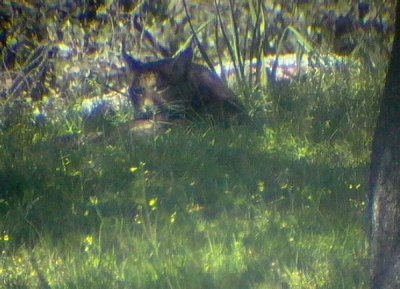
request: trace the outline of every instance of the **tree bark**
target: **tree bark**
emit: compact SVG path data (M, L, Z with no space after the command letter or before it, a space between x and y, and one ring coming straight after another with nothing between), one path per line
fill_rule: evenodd
M400 0L397 0L396 10L395 33L391 57L386 78L385 87L381 101L380 111L375 132L372 149L370 179L370 205L372 217L371 238L372 266L372 289L400 289Z

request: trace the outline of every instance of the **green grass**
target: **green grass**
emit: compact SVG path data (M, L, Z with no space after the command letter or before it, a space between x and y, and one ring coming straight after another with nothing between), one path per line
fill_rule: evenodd
M299 84L290 91L271 91L265 96L274 103L262 108L249 124L227 127L198 124L174 127L164 132L150 133L145 136L123 129L116 119L107 120L108 134L94 137L73 114L43 127L33 126L30 117L21 118L12 126L5 126L0 132L0 178L2 186L0 231L0 288L173 288L255 288L259 289L304 288L367 288L369 279L366 201L369 146L374 120L374 93L380 89L361 85L353 88L349 86L334 95L329 90L310 93L313 84ZM328 113L338 102L343 112L339 120ZM292 102L289 109L282 104L279 92ZM367 94L371 101L361 103Z

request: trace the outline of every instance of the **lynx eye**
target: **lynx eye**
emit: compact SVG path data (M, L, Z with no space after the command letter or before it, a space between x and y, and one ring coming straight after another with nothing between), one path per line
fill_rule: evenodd
M136 88L132 88L131 93L134 96L141 96L143 95L145 90L144 89L143 87L134 87Z

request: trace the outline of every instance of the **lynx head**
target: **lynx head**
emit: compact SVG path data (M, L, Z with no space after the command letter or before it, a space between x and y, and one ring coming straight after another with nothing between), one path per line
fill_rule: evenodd
M133 74L133 80L129 90L129 94L134 106L138 118L148 118L157 113L171 113L171 111L179 111L184 109L190 101L190 92L188 79L188 72L192 64L193 51L190 47L174 58L169 58L152 62L144 63L130 56L123 51L123 56L130 70Z

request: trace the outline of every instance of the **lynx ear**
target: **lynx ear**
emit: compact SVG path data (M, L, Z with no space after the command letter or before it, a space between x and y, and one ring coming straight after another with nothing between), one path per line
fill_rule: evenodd
M122 55L125 61L130 69L135 72L143 70L143 63L140 61L127 54L125 46L125 39L123 39L122 42Z
M186 49L177 56L174 61L175 65L186 66L190 65L192 63L193 55L193 49L190 47Z
M179 75L180 76L186 72L187 72L189 68L192 63L193 55L193 51L191 47L189 47L182 52L175 58L173 60L173 68L175 75Z
M134 58L126 53L123 52L123 57L125 61L130 69L131 70L135 72L142 71L144 66L144 63Z

